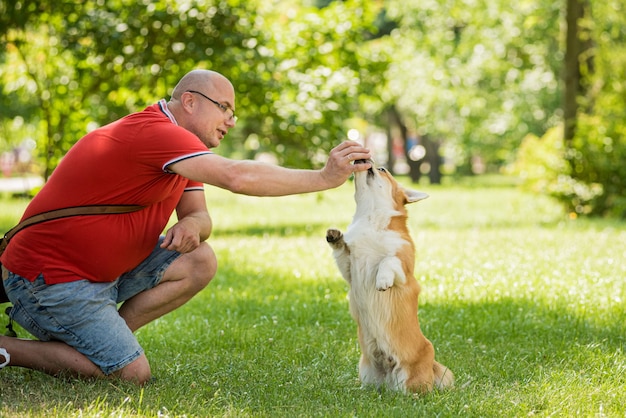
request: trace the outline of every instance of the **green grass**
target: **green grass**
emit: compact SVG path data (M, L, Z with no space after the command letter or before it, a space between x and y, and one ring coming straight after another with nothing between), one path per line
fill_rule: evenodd
M220 261L219 274L205 290L185 306L138 331L138 337L148 354L156 381L142 389L121 382L60 380L32 371L10 368L0 371L0 416L68 417L135 416L163 417L246 416L256 417L297 416L365 417L454 416L500 417L551 416L626 416L626 224L615 221L570 220L550 199L522 193L503 182L490 182L489 187L468 183L421 187L432 197L409 208L411 227L416 244L416 273L421 285L420 320L424 333L435 345L438 359L456 373L457 387L452 390L419 397L360 388L357 372L359 354L355 326L348 312L347 287L337 270L324 238L327 227L346 228L354 211L351 184L323 193L281 198L250 198L210 189L207 200L216 226L211 241ZM24 203L3 203L17 219ZM12 214L0 221L10 227Z

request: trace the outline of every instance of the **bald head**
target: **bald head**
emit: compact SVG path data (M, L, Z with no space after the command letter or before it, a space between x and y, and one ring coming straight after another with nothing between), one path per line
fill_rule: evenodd
M233 89L232 85L228 79L221 74L217 72L209 70L192 70L184 76L182 78L173 90L172 95L173 98L179 98L185 91L192 90L208 91L209 92L213 91L226 85L232 89Z
M194 134L209 148L217 147L228 131L236 125L235 108L235 92L232 83L224 76L214 71L206 70L193 70L182 77L174 89L167 107L174 117L177 124Z

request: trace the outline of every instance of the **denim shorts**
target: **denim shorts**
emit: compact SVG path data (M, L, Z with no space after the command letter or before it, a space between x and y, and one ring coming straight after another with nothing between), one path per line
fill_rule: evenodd
M130 272L124 274L113 282L107 283L100 283L83 280L60 284L46 285L41 275L33 282L10 272L4 283L7 293L13 304L10 316L26 330L41 341L61 341L71 346L87 357L107 375L121 369L138 358L144 352L135 336L118 313L117 304L126 300L141 292L152 288L159 284L166 269L182 254L160 248L162 236L151 255Z

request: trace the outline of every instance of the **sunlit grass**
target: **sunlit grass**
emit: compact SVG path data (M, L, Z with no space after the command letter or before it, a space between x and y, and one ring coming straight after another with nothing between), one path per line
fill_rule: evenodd
M210 286L185 306L137 332L150 360L157 380L142 390L122 383L65 381L18 369L0 370L0 416L273 416L624 416L626 412L626 252L626 224L614 221L571 220L549 199L526 194L497 182L485 188L472 185L421 186L432 197L409 208L411 227L416 244L416 274L421 284L420 319L424 333L435 345L438 359L456 372L457 388L418 397L360 388L356 369L359 355L355 326L348 312L347 287L337 270L324 238L327 227L346 228L354 211L351 184L323 193L281 198L251 198L210 189L207 198L215 226L211 241L220 261L220 271Z

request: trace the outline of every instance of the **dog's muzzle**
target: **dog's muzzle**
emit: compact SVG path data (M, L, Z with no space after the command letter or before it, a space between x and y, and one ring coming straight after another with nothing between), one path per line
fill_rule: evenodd
M370 159L369 160L363 159L359 159L361 160L356 160L355 159L354 164L362 164L371 163L371 167L368 170L369 175L374 173L374 161Z

